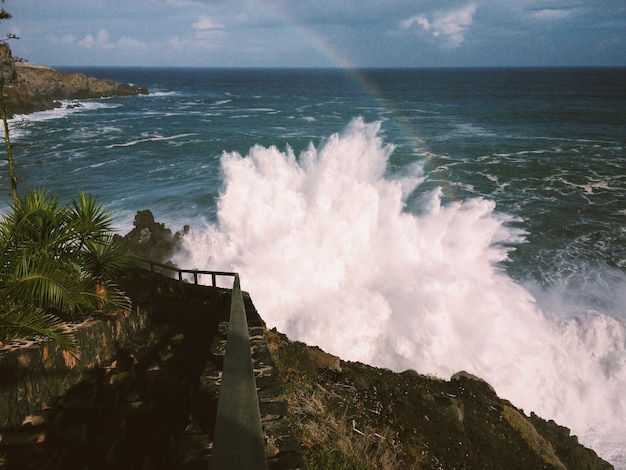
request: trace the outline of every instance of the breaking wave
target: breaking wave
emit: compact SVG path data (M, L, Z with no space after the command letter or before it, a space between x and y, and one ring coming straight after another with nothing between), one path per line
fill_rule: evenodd
M245 158L235 152L222 155L224 186L218 204L217 223L194 229L185 239L187 252L180 265L238 271L267 325L343 358L401 371L409 368L446 378L460 370L467 370L492 384L500 396L510 400L517 406L571 428L584 444L615 464L626 468L626 336L624 311L606 310L590 304L564 315L560 310L569 307L559 300L568 296L530 290L508 276L503 266L510 249L524 240L524 233L513 227L513 217L495 211L495 202L481 198L442 204L441 190L421 191L418 209L408 213L404 201L427 179L418 163L390 175L386 165L394 147L384 143L379 134L379 124L356 119L340 134L331 136L318 148L311 146L297 157L292 150L255 146ZM626 292L623 275L616 291ZM608 302L616 308L623 308L622 302Z

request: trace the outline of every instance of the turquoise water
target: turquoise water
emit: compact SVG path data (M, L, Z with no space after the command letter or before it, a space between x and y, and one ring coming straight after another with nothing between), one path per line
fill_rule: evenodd
M83 108L38 113L16 120L14 134L21 188L44 186L69 198L81 189L96 194L116 215L121 233L130 230L135 211L150 208L159 220L175 230L191 224L184 267L236 269L268 325L348 358L400 370L408 368L444 376L463 368L486 378L502 396L571 427L587 442L620 466L626 465L626 404L621 393L626 383L626 229L626 69L469 69L341 71L332 70L100 69L81 69L87 74L150 87L151 95L85 101ZM0 178L9 202L7 177Z

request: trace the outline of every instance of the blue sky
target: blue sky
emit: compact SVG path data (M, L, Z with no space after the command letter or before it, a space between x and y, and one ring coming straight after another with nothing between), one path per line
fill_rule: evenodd
M565 66L626 65L626 0L261 0L6 0L4 6L14 17L0 24L2 35L13 32L21 38L11 44L15 55L34 63L49 65L251 67L416 67L481 66Z

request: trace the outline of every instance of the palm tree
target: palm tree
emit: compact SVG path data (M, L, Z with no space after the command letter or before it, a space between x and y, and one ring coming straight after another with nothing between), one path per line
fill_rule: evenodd
M129 299L121 293L111 281L124 275L132 267L132 258L126 247L113 236L112 223L112 217L94 197L80 192L78 200L72 201L72 210L70 217L74 232L78 235L77 240L78 244L77 249L80 264L88 276L91 290L95 291L99 308L108 306L112 308L129 308Z
M19 331L23 334L44 335L67 345L67 338L60 334L60 319L78 319L99 310L129 309L130 301L123 293L119 292L111 282L126 272L131 264L131 258L125 247L113 238L112 216L93 197L80 193L78 199L72 201L70 206L61 206L59 196L49 195L43 190L32 190L24 197L0 223L0 305L0 337Z
M78 351L72 334L64 327L64 323L58 318L50 314L46 314L39 309L26 306L5 304L0 307L0 345L5 341L15 338L39 336L48 338L56 342L63 348L78 357Z

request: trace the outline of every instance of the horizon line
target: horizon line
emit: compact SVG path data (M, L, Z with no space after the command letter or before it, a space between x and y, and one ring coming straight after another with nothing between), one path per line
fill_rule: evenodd
M103 65L67 64L45 65L39 64L32 62L25 62L25 65L38 66L56 68L119 68L172 69L203 69L226 70L316 70L354 70L358 71L369 70L446 70L497 69L626 69L626 65L487 65L423 66L361 66L350 67L328 66L234 66L188 65Z

